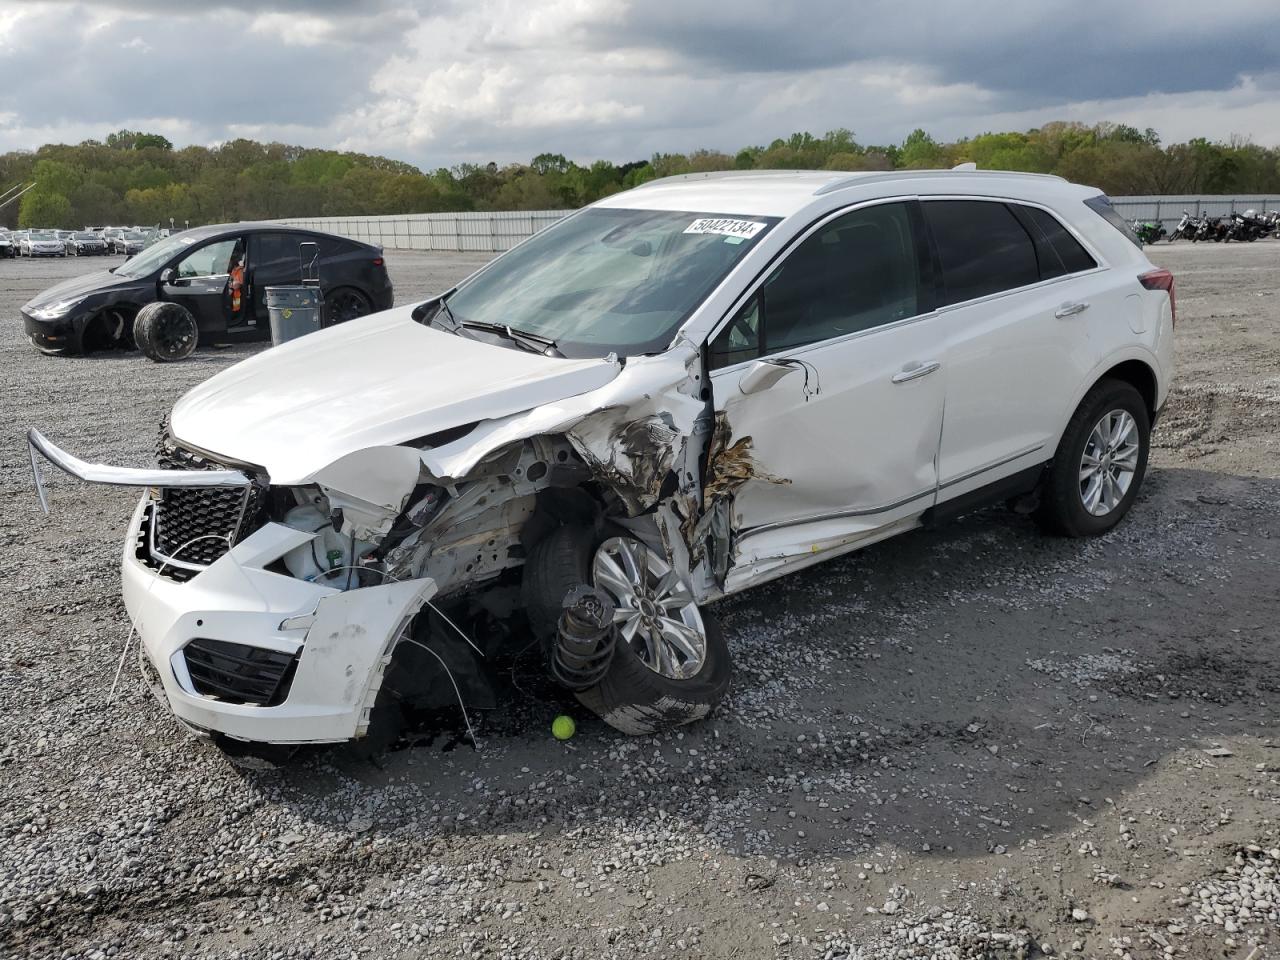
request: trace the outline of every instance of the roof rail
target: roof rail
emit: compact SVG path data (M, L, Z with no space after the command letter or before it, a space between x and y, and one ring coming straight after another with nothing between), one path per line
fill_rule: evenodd
M1053 180L1065 182L1064 178L1055 175L1008 171L949 169L931 169L927 170L902 170L852 174L846 178L826 184L815 191L814 196L824 195L840 190L871 183L908 179L909 180L954 177L989 177L997 179L1024 179Z
M756 169L736 170L696 172L669 176L647 181L631 189L642 189L653 185L702 180L717 180L771 174L781 176L793 175L791 176L810 175L817 173L829 173L833 171Z

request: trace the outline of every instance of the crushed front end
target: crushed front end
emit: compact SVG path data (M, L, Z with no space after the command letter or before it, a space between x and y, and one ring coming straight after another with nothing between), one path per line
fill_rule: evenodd
M436 587L429 578L396 581L371 576L350 562L352 541L339 538L313 505L298 502L307 492L274 489L244 468L225 465L162 436L157 470L127 470L83 463L31 431L33 469L36 451L67 472L92 482L146 487L129 524L121 564L123 599L140 643L142 669L149 686L182 722L197 732L222 734L243 741L288 744L339 742L365 735L385 671L399 638Z

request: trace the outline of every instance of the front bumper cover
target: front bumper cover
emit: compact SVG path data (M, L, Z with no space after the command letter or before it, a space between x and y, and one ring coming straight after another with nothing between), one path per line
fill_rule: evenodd
M174 582L139 561L135 552L148 500L145 496L134 513L121 561L124 604L140 638L146 676L153 691L183 723L200 733L216 732L247 741L286 744L341 742L364 735L384 670L406 624L435 593L435 582L428 578L343 591L272 572L265 568L316 535L268 522L189 582ZM197 693L186 668L183 648L196 637L256 646L300 656L285 702L274 706L233 703Z

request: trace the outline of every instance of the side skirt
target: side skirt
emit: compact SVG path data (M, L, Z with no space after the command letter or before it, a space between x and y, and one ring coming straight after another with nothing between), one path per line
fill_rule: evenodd
M925 511L921 519L925 528L932 528L975 510L1030 493L1038 486L1047 466L1047 462L1017 472L950 500L941 502Z

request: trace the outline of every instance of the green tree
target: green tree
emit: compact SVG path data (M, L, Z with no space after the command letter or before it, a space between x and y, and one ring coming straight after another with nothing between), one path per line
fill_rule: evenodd
M72 206L67 197L59 193L37 188L24 195L20 201L19 226L25 228L70 228L74 226Z

